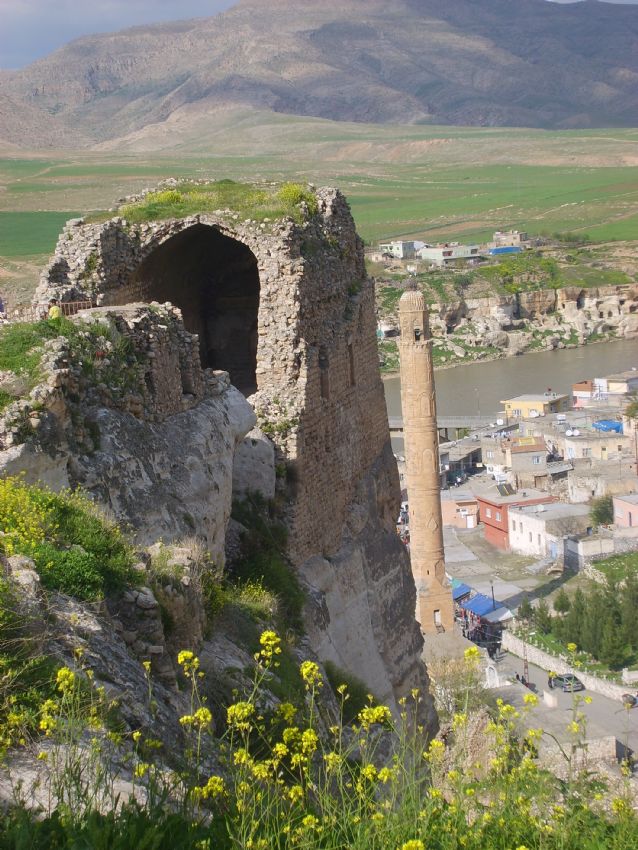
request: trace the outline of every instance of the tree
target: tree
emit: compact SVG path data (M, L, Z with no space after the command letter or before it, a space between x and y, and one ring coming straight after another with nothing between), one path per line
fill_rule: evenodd
M612 524L614 519L613 506L613 500L611 495L605 495L593 500L591 505L590 516L591 520L594 525L601 525Z
M611 669L616 669L621 667L623 663L626 649L619 626L611 614L606 620L602 632L602 637L600 653L600 660L604 663Z
M544 599L542 599L534 612L534 622L536 627L541 634L549 634L552 629L552 620L547 603Z
M569 597L563 587L561 587L553 602L553 608L557 613L564 614L570 610L571 605Z
M534 614L534 610L526 594L523 599L518 609L517 614L518 618L529 622L532 618Z

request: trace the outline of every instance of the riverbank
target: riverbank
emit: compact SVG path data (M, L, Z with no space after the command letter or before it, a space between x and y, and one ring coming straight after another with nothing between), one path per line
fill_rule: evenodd
M513 353L504 350L497 354L484 356L473 359L459 359L453 362L439 363L434 363L434 372L454 369L460 366L479 365L497 361L535 354L547 354L548 350L537 349ZM615 336L601 337L594 339L586 340L581 343L570 343L559 349L550 349L550 351L557 351L582 348L580 347L619 342L624 342L624 340L618 340ZM400 371L398 367L387 370L381 366L381 376L383 381L400 377ZM638 364L638 352L636 358ZM637 353L638 345L636 345Z
M570 392L573 384L582 379L620 372L638 365L638 347L635 340L613 340L599 345L590 343L572 348L523 354L516 357L504 357L465 364L469 368L436 368L437 410L441 416L475 415L495 412L502 409L501 401L527 392L544 391L548 386L557 392ZM399 373L383 375L387 407L389 416L401 416Z

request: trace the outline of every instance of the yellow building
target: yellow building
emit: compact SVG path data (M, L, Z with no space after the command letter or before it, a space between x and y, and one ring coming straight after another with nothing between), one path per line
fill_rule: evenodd
M559 394L552 392L547 392L540 394L526 394L510 399L501 401L508 419L521 419L546 415L552 413L559 413L571 410L571 394Z

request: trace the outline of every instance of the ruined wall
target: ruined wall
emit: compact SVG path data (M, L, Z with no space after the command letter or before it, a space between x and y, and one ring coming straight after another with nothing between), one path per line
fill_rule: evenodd
M145 546L159 539L172 540L198 533L206 542L214 560L223 564L226 526L232 505L233 459L235 448L255 423L255 413L242 395L230 385L227 374L202 371L192 336L185 332L177 310L134 305L123 308L89 310L75 318L81 333L71 344L64 336L48 342L41 366L46 380L25 399L9 405L0 420L0 475L24 474L27 483L43 483L55 489L80 485L111 510L119 521L135 530L136 541Z
M362 248L348 206L338 190L317 190L319 212L300 225L288 220L268 222L241 221L229 210L182 219L131 225L118 218L100 225L71 222L61 236L55 256L42 278L35 300L42 301L54 295L69 300L88 296L105 305L170 296L166 284L142 273L161 246L178 249L186 231L197 229L198 240L210 232L212 246L219 243L219 234L248 248L254 258L259 280L256 364L256 391L248 395L261 429L275 444L277 461L286 471L289 501L289 553L310 593L308 630L321 658L328 658L366 681L371 690L392 701L417 686L424 690L428 683L420 658L422 639L414 617L415 593L408 557L393 528L400 497L398 476L390 445L386 409L378 366L373 285L366 276ZM173 301L180 304L181 282L176 281ZM427 701L423 711L433 723L432 705ZM197 273L202 278L209 273L202 267Z

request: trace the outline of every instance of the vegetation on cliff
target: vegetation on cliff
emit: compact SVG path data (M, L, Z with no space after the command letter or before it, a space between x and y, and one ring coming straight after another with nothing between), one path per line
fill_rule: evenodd
M638 821L632 807L628 782L608 792L603 779L582 768L584 718L577 693L567 725L571 743L562 749L563 773L561 780L541 767L537 758L543 730L518 731L527 711L537 703L537 696L528 693L522 713L499 700L491 717L483 722L481 736L490 754L485 762L471 761L471 719L460 700L449 727L448 750L442 740L425 741L415 720L420 697L416 691L402 701L400 717L395 719L387 707L368 702L347 727L342 720L349 696L347 686L338 686L338 714L332 718L320 698L324 682L319 666L306 660L298 667L305 697L301 709L286 701L270 706L261 699L281 656L281 641L274 631L264 631L260 637L252 686L227 707L220 724L202 697L202 674L198 657L191 650L178 653L182 685L189 696L189 710L179 719L186 739L182 769L171 771L162 764L156 742L139 729L127 736L103 731L104 700L81 662L73 669L64 666L56 675L55 696L46 702L46 736L39 755L51 793L49 805L40 815L16 805L0 821L1 848L107 848L151 847L161 850L232 848L244 850L352 848L363 850L456 850L460 847L477 850L631 850L638 840ZM128 801L116 800L115 776L124 751L134 794ZM214 765L205 758L206 744L216 737L219 759ZM465 653L469 675L479 659L475 647ZM82 744L88 731L91 738L90 756Z

